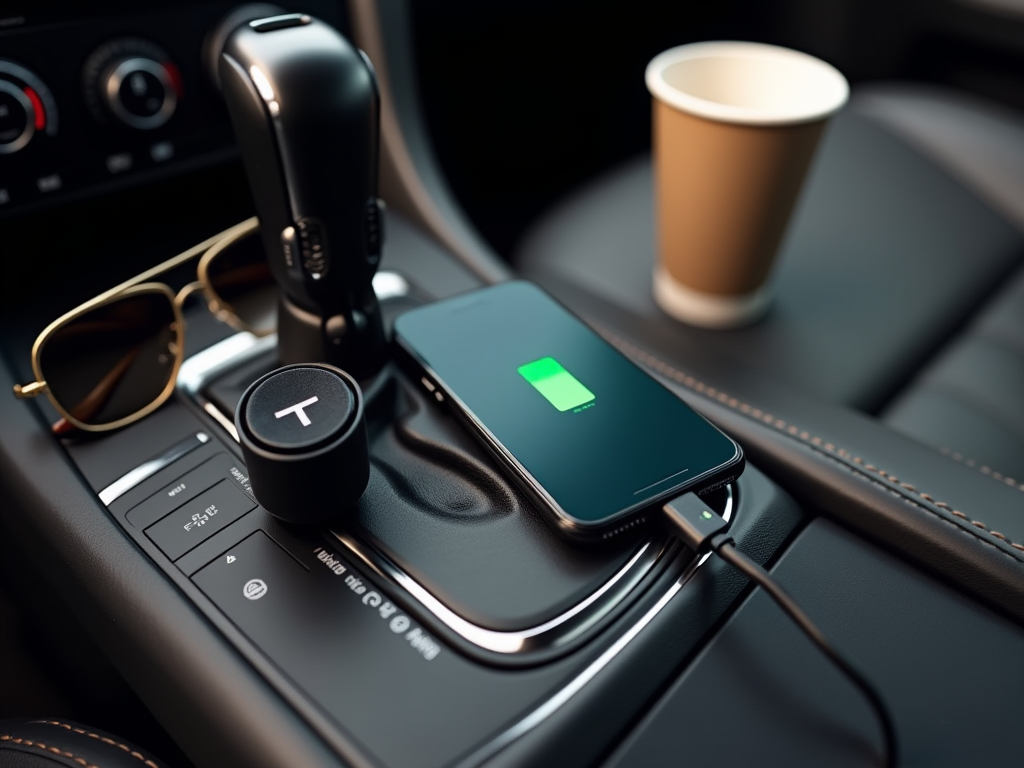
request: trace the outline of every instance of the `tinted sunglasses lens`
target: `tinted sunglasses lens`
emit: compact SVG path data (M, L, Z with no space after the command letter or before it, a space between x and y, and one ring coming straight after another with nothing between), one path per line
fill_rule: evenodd
M228 246L211 259L206 268L206 286L216 297L222 311L234 316L244 327L258 333L269 333L275 329L278 291L267 262L260 237L248 236Z
M175 373L176 352L180 345L180 331L177 327L172 301L166 294L153 292L130 295L94 309L70 321L48 337L39 354L40 371L53 397L73 417L86 425L101 426L115 422L139 412L161 396Z

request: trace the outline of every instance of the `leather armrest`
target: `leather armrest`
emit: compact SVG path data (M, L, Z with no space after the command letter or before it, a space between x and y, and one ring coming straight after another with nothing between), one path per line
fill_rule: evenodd
M710 345L693 343L650 325L635 315L555 277L542 282L557 296L635 360L650 369L690 403L738 439L751 459L799 500L815 510L843 523L1019 620L1024 622L1024 485L1000 480L890 430L870 416L799 392L714 350Z

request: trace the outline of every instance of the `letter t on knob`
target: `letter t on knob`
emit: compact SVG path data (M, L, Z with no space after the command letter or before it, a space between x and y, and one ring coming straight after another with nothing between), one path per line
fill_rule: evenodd
M235 423L254 494L262 506L280 520L296 523L323 523L336 520L352 509L365 489L369 478L369 459L362 393L356 381L343 371L327 364L297 364L280 368L265 375L253 383L242 396L236 414Z

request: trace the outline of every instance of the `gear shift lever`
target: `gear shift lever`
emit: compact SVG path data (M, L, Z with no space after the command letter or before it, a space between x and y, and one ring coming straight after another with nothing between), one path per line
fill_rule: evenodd
M255 201L270 269L282 290L279 312L279 353L282 363L327 362L344 368L360 379L373 374L384 364L386 347L379 306L371 282L380 260L382 211L377 192L379 124L379 100L374 72L367 58L329 25L299 13L250 21L228 35L219 61L219 75Z

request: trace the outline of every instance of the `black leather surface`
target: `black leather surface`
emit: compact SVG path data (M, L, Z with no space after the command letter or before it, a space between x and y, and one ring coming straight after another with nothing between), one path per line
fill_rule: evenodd
M1024 113L964 91L922 83L881 82L859 87L856 94L856 110L883 126L927 156L1024 232Z
M945 767L1009 765L1004 739L984 735L1015 732L1021 709L1016 690L1024 681L1024 631L826 521L816 521L804 531L771 571L828 636L844 649L879 690L893 716L901 751L893 765ZM607 763L604 768L665 768L689 764L705 766L879 766L880 728L863 698L760 590L756 590Z
M1024 486L1024 272L1022 268L996 297L882 413L883 420L898 431L951 454L1008 485Z
M650 327L675 334L683 342L706 345L758 372L824 399L870 411L880 408L1022 259L1024 236L962 185L906 143L858 113L856 101L837 117L826 135L781 250L774 281L776 300L767 318L754 326L729 332L690 328L665 316L651 299L651 268L654 258L652 178L648 158L641 158L599 179L547 214L524 238L515 261L528 277L557 277L574 283L642 317Z
M71 721L44 719L11 719L0 721L0 768L53 768L60 766L77 768L167 768L164 763L140 748L112 734Z
M558 280L546 280L547 288L599 328L613 329L619 347L666 378L665 382L739 441L752 461L810 508L847 523L1024 622L1024 487L1009 485L893 431L865 414L796 392L709 347L691 342L666 329L652 328L645 320Z

